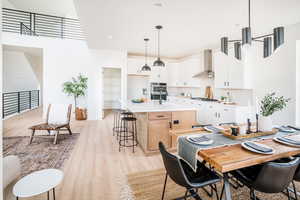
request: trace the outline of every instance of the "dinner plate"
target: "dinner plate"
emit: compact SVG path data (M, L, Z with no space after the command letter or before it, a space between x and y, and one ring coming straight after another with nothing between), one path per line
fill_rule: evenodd
M200 142L198 142L191 140L194 138L205 137L207 136L195 135L190 135L192 136L187 136L186 138L189 142L199 145L207 145L205 146L213 144L214 141L212 139L208 138L208 140Z
M262 147L271 149L273 151L269 152L266 152L260 151L246 145L247 144L244 144L248 142L244 142L240 144L242 145L241 146L246 149L248 150L256 153L269 155L274 153L275 152L274 149L266 145L255 142L251 142L257 145Z
M204 129L210 132L217 133L218 133L225 130L223 127L219 126L205 126Z
M296 147L300 147L300 145L293 144L288 142L283 141L279 139L277 138L279 137L275 137L274 139L273 137L273 140L279 143L291 146Z

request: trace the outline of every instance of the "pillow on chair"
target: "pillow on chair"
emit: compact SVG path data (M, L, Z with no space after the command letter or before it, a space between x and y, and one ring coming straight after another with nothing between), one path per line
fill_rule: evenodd
M68 112L69 104L51 104L51 105L48 118L48 124L62 125L67 124L69 123L68 116Z

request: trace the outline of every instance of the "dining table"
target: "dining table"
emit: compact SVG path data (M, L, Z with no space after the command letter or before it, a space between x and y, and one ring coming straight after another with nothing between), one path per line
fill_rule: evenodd
M300 148L294 146L282 144L277 142L271 138L267 139L257 141L257 142L268 146L274 149L274 153L269 155L263 154L255 153L251 151L244 149L241 144L237 144L219 147L208 149L200 150L197 155L204 160L216 171L222 174L224 180L224 184L225 200L231 200L232 198L229 179L229 173L232 171L264 163L286 157L293 156L300 154ZM289 138L297 140L300 140L300 135L290 135Z

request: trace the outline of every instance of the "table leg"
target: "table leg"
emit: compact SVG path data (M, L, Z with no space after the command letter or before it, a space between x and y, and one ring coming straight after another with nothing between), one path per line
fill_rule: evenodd
M19 200L18 196L17 198L16 196L16 200Z
M55 200L55 188L53 188L53 200Z
M49 191L47 191L47 200L51 199L50 198L49 195Z
M228 200L232 200L231 195L230 187L229 178L227 173L225 173L223 178L224 180L225 195L225 199Z

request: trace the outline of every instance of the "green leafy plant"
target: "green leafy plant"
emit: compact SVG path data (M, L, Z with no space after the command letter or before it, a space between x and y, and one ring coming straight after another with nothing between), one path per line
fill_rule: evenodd
M279 97L276 96L275 92L274 92L265 96L261 101L261 111L260 111L262 116L266 116L264 117L270 116L274 113L283 109L286 107L288 101L290 101L290 98L284 98L283 96Z
M87 84L88 78L80 74L75 78L76 77L72 77L72 81L68 81L64 83L63 84L63 92L67 94L69 96L73 96L74 98L75 107L77 107L77 101L78 97L83 96L85 96L87 87Z

